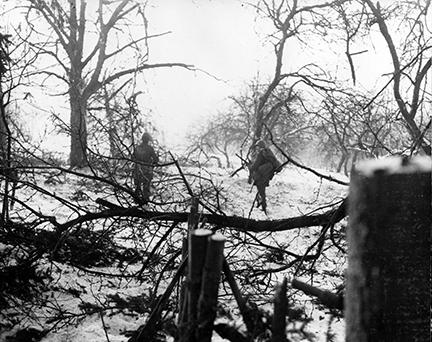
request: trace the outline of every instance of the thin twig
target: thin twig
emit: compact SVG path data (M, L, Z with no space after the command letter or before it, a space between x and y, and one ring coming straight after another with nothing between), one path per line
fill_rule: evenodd
M107 342L110 342L109 336L107 331L107 327L104 320L103 316L103 312L101 311L99 312L102 323L102 324L105 334Z

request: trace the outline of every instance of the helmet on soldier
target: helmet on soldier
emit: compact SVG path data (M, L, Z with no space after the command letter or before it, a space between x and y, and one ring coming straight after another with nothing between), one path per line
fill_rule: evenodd
M256 142L256 146L261 148L265 148L266 146L265 142L263 140L259 140Z
M142 142L146 142L144 143L152 141L152 139L151 135L147 132L145 132L144 134L143 132L142 138Z

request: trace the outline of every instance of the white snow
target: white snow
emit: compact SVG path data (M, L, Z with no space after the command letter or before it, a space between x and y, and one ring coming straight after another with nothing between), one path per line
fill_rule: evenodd
M366 160L361 162L356 166L356 170L360 173L368 177L379 171L385 172L387 174L399 174L403 173L424 172L430 172L432 168L432 158L427 156L416 156L416 157L409 159L405 162L403 162L403 158L399 157L390 157L372 160Z
M322 211L328 210L328 205L347 196L348 187L329 182L300 169L288 166L272 180L267 190L268 208L268 215L251 206L257 191L247 183L247 173L243 171L233 177L228 176L234 170L214 169L208 171L213 174L213 181L221 185L227 200L225 205L227 214L241 215L255 219L275 219L286 218L312 213L316 208L323 207ZM149 278L149 283L127 282L111 278L101 281L101 277L87 274L72 267L54 263L57 268L57 287L76 289L81 291L85 289L86 293L79 298L63 291L52 291L45 294L56 300L54 301L69 311L79 313L77 307L83 300L93 303L104 302L107 294L133 295L148 294L153 284ZM42 339L42 342L123 341L129 340L123 332L136 330L147 318L142 315L126 315L120 312L113 315L108 313L104 315L93 314L73 324L57 328ZM336 285L340 285L340 278L333 273L342 274L345 266L344 257L335 250L327 253L328 257L318 261L317 266L321 273L314 276L314 286L332 290ZM305 250L306 244L314 240L319 232L318 227L309 229L275 233L271 235L264 233L255 235L267 244L284 243L291 250L300 253ZM308 326L308 331L316 335L316 341L326 341L325 334L328 330L331 316L311 304L311 298L298 293L297 301L305 307L313 320ZM40 208L42 212L60 217L62 221L73 217L73 211L65 208L51 198L41 195L28 198L28 202ZM73 176L63 184L44 185L57 194L67 197L74 193L75 178ZM40 307L40 312L35 313L33 321L28 319L22 320L20 326L39 325L35 317L40 316L40 325L44 325L44 316L49 317L49 309ZM336 341L343 341L343 322L335 320L331 327L337 335ZM0 341L15 331L18 327L0 330ZM89 206L96 207L92 201L98 196L90 191L87 193ZM193 174L199 172L196 168L184 167L184 172ZM289 270L280 273L279 278L293 275L293 270ZM231 303L233 312L238 311L231 299L224 298L220 299ZM166 283L162 281L158 294L164 290ZM333 174L337 179L347 180L343 175ZM227 235L226 252L230 248L229 237ZM213 341L223 341L215 333ZM96 268L100 271L109 271L111 268ZM238 325L242 325L241 320L234 322ZM140 265L132 266L139 270ZM2 249L7 247L1 244Z

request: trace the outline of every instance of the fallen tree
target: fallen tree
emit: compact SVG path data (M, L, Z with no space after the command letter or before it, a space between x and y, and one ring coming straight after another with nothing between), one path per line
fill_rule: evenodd
M241 231L256 232L273 232L284 231L298 228L318 226L325 226L334 224L342 220L346 215L346 205L347 199L345 198L338 207L332 209L320 214L305 215L283 219L269 220L258 220L237 216L231 216L216 214L210 214L204 213L200 215L202 220L209 224L212 224L222 228L225 227ZM108 208L108 209L85 214L67 222L57 226L57 232L63 232L77 225L87 222L99 219L126 217L131 217L145 219L155 221L188 222L188 212L174 212L148 211L143 208L137 207L132 207L128 208L119 206L103 199L97 199L98 203Z

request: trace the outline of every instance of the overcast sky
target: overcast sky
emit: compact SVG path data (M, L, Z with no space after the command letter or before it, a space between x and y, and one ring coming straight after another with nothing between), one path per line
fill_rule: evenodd
M266 38L273 28L269 22L257 19L256 10L239 0L199 0L158 0L150 2L147 14L149 19L150 33L173 31L167 36L152 40L150 46L150 57L152 62L182 62L191 64L217 77L220 81L202 73L176 69L157 70L145 74L148 87L147 100L151 106L156 123L165 133L164 137L159 137L169 146L174 146L182 140L190 127L205 121L208 117L226 109L228 104L227 97L238 94L242 88L258 74L262 80L268 80L274 72L275 61L273 49ZM320 64L349 79L348 65L344 56L344 43L340 42L331 47L317 43L315 51L305 50L297 44L295 40L290 40L286 47L285 54L284 71L291 71L308 62L319 59ZM359 87L371 89L379 85L375 82L386 71L389 60L385 47L379 46L382 42L381 35L377 34L366 40L368 53L354 57L356 68L362 72L357 73Z
M157 138L171 148L178 146L193 126L201 124L213 115L228 108L227 96L238 94L258 73L261 80L269 80L274 70L275 59L272 47L266 38L272 27L270 23L257 19L256 11L239 0L150 0L146 12L149 22L149 33L153 34L171 31L168 35L150 40L150 63L178 62L190 64L206 72L190 71L178 68L152 69L144 73L145 82L142 86L145 95L139 97L139 102L144 110L151 111L154 122L161 133ZM314 48L306 50L290 39L286 47L284 66L284 72L289 72L310 61L319 60L320 64L349 79L348 66L344 56L344 43L340 42L331 47L318 42ZM378 34L366 39L368 53L356 56L355 63L357 69L358 87L372 89L377 86L376 80L380 79L379 84L388 80L379 76L390 71L388 54L384 46L378 46L383 39ZM68 120L67 100L55 97L56 104L61 104ZM68 140L63 144L66 151ZM60 147L60 141L53 146ZM37 122L42 125L43 119ZM50 108L40 108L46 110Z
M165 142L171 146L181 141L191 126L198 124L219 111L226 109L228 96L238 93L240 89L259 72L268 74L273 68L271 57L273 53L262 46L263 41L257 34L256 15L253 9L236 0L208 1L210 0L194 1L163 0L151 2L148 13L150 31L154 33L159 32L172 31L170 35L150 41L150 59L154 62L180 62L191 64L211 75L198 71L194 72L180 69L159 69L145 74L148 87L148 95L154 111L155 122L165 130Z

